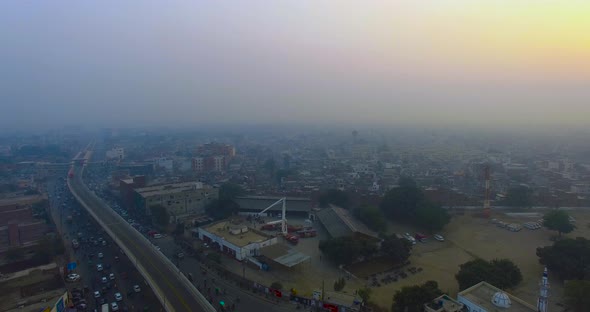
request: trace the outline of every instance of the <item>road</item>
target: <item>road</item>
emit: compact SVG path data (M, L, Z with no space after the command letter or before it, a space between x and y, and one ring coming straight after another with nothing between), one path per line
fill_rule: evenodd
M165 261L156 249L122 219L107 205L85 186L81 178L83 167L75 165L74 177L68 180L68 185L72 193L84 208L85 207L94 218L111 232L114 240L119 240L123 248L128 250L131 258L135 265L144 269L144 276L156 293L162 294L161 303L168 311L216 311L213 307L201 294L191 291L183 282L181 274L176 268L172 267Z
M98 299L93 298L94 291L102 291L102 296L108 303L115 302L114 294L119 291L124 298L118 304L121 311L142 311L147 308L153 311L159 311L161 306L156 297L127 257L121 254L119 249L100 228L76 202L66 189L65 183L60 180L48 180L47 185L51 210L53 217L65 243L68 252L71 256L70 260L78 262L78 266L71 272L81 275L81 281L67 284L70 291L74 288L83 289L88 286L88 291L83 294L87 302L89 310L96 309L100 310L101 305ZM82 242L91 238L91 236L102 237L108 242L106 246ZM116 279L107 286L100 281L103 276L107 276L114 272ZM102 272L96 272L95 263L110 264L112 268ZM73 250L71 242L74 237L82 244L78 250ZM69 215L73 216L73 222L58 222ZM141 293L136 293L132 290L133 285L140 285ZM104 255L103 259L98 259L99 252ZM83 239L78 238L78 233L83 233ZM115 256L119 256L119 262L115 261Z

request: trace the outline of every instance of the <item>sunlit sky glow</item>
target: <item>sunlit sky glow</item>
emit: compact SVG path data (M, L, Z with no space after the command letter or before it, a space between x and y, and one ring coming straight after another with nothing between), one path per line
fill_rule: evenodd
M287 122L333 123L513 125L590 125L590 1L572 0L542 0L302 1L109 1L0 1L0 100L3 110L0 120L4 125L54 125L82 118L95 125L110 125Z

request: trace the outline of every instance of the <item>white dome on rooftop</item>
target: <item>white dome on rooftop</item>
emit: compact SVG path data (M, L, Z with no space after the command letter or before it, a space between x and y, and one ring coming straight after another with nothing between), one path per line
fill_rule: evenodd
M509 297L506 293L499 291L501 292L496 292L492 297L491 302L496 306L502 308L509 308L511 305L511 301Z

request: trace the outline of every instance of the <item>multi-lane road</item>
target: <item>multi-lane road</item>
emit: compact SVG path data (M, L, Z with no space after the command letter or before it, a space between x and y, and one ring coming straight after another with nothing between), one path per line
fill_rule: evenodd
M114 241L119 243L120 247L128 252L128 256L144 276L156 294L161 296L160 300L167 311L215 311L212 305L199 293L192 287L187 287L186 281L180 272L163 259L162 255L139 233L131 227L90 190L84 184L82 180L83 166L74 166L74 176L68 179L68 186L74 196L80 203L112 237Z

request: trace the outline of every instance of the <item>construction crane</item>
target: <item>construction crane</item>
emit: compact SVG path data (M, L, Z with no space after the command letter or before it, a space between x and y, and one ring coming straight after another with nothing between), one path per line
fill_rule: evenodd
M484 217L489 218L491 214L490 199L490 169L489 165L486 165L484 169L485 187L484 207L483 214L484 212Z
M274 207L279 204L282 203L282 210L281 219L279 220L269 222L264 225L272 225L280 223L281 225L281 230L282 234L286 236L288 233L286 214L286 197L280 199L257 214L260 218L261 217L263 213L264 213L273 207Z

